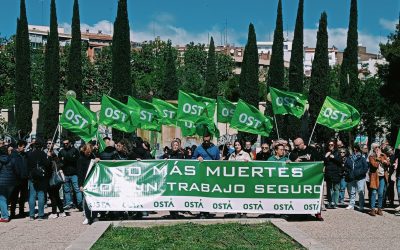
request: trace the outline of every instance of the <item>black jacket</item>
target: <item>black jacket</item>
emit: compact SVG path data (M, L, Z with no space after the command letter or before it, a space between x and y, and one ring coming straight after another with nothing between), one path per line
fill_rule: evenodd
M345 175L346 182L350 182L356 180L361 180L365 178L369 168L369 166L365 158L360 155L362 154L357 154L359 155L353 155L347 158L346 163L345 161L346 177Z
M104 151L99 154L99 158L102 160L116 160L118 156L115 147L107 146L104 150Z
M185 155L182 151L178 149L177 151L169 150L167 154L164 155L164 159L185 159Z
M256 160L261 161L266 161L271 157L271 153L269 151L266 153L265 153L261 151L257 153L256 156Z
M13 158L8 155L0 155L0 195L2 195L8 198L15 186L20 175L19 171L20 171L17 167L15 162L15 158Z
M88 158L84 153L81 153L77 163L78 167L78 181L79 187L82 187L84 183L85 178L90 164L91 160L95 159L95 157L92 153Z
M306 149L302 150L298 149L292 150L294 151L290 154L289 158L291 161L295 161L298 157L305 157L303 158L302 158L302 162L313 161L319 161L323 160L322 157L318 151L314 148L310 146L307 146ZM305 158L306 154L310 156L310 160L308 160Z
M52 171L52 165L50 160L48 159L47 154L42 151L38 149L34 149L31 153L28 154L27 161L29 175L29 179L33 182L36 190L37 191L39 190L44 191L47 189L50 177L51 177ZM41 166L45 172L45 176L44 177L40 179L36 179L32 178L32 172L37 166L37 165Z
M77 161L79 158L79 152L74 146L71 147L67 149L62 149L59 153L58 158L59 156L61 168L66 176L70 176L77 175Z
M330 181L334 183L339 183L341 180L341 162L337 151L334 151L332 154L327 157L326 156L324 161L325 165L325 180ZM333 155L333 157L330 156Z

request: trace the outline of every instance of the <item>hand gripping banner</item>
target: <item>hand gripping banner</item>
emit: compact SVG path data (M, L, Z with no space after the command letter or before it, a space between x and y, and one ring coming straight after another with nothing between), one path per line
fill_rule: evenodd
M253 162L214 161L178 160L150 160L148 161L100 161L96 163L92 162L91 170L85 181L84 188L85 197L90 209L94 211L190 211L213 212L291 214L314 214L320 212L320 200L322 191L323 175L323 162L293 163L253 161Z

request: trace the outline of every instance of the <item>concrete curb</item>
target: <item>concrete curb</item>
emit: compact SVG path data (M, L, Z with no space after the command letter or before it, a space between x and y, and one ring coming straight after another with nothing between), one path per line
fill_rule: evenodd
M253 218L255 219L249 218L245 219L241 218L232 218L228 219L179 219L175 220L171 219L167 220L129 220L114 222L112 226L129 227L137 227L144 228L156 226L167 226L185 223L193 223L206 225L213 224L237 223L244 224L256 224L270 222L276 219L262 218L264 219L258 218Z
M329 249L328 247L323 245L323 244L312 238L311 238L302 231L298 229L292 225L288 222L282 219L278 219L280 220L271 220L271 223L281 230L282 232L286 234L292 238L304 247L308 249L314 250L325 249Z
M65 249L69 250L77 250L90 249L103 234L110 226L113 223L110 221L100 221L102 222L97 222L88 227L85 232L84 232L76 239Z

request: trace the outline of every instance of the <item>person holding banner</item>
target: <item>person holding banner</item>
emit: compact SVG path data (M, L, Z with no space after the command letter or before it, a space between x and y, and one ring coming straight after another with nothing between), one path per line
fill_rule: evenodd
M247 162L252 160L250 154L244 151L242 146L239 140L235 140L234 145L235 151L230 155L229 160L230 161L243 161Z
M220 160L220 153L218 147L217 147L212 143L211 142L211 136L207 129L205 130L203 137L203 143L196 148L192 156L192 159L196 159L200 161L207 160ZM212 215L208 212L200 212L199 217L200 219L211 218L215 216L213 215Z
M279 143L274 146L274 150L275 154L268 159L268 161L277 161L286 162L290 162L290 161L285 155L285 150L284 145Z
M98 163L99 159L98 157L97 159L93 153L93 145L89 143L87 143L81 148L80 157L77 162L78 168L78 181L80 190L83 194L83 189L84 181L88 172L91 161L94 160ZM83 206L85 217L85 219L82 224L86 225L87 224L92 224L95 218L96 220L97 217L97 213L93 213L91 212L85 199L85 197L83 197Z
M261 151L256 154L256 160L261 161L267 161L271 156L270 148L268 143L265 142L261 144Z

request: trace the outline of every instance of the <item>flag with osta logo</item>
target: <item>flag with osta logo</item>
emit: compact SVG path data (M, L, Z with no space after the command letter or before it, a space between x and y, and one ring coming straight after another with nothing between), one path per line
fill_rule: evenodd
M217 127L214 123L204 124L199 124L195 125L193 122L183 121L178 121L177 124L179 128L180 126L181 132L183 137L196 135L203 136L206 132L207 131L212 135L217 138L220 136L220 132Z
M221 97L218 97L217 100L217 121L221 123L230 123L237 105Z
M68 100L60 119L60 125L64 128L74 133L80 137L86 142L90 141L96 134L98 125L95 113L88 109L77 100L71 96Z
M176 126L177 120L176 118L177 114L177 109L176 105L172 104L160 99L154 98L153 97L152 102L152 103L157 111L158 111L159 118L159 122L164 125L172 125Z
M231 123L231 128L237 129L237 130L265 136L269 135L273 127L271 118L264 116L259 109L247 103L240 99L236 106L236 109L232 118Z
M146 130L157 131L161 131L161 125L158 120L158 114L157 110L152 103L132 97L128 97L128 105L133 111L131 114L131 120L134 127L139 128Z
M198 124L203 123L207 124L209 123L213 123L216 103L217 100L197 95L190 93L186 93L180 90L178 98L178 104L177 119L180 121L185 121L192 122Z
M302 94L294 92L284 91L271 87L270 86L270 91L273 113L276 114L290 114L296 116L297 118L301 118L305 111L307 102L307 98Z
M358 125L360 121L360 115L358 111L353 107L349 104L338 101L328 96L327 96L321 109L318 117L316 122L327 127L338 131L341 130L346 130Z
M119 130L125 132L132 132L136 129L132 124L130 119L132 110L125 104L117 100L103 94L101 105L100 115L99 119L99 123Z

